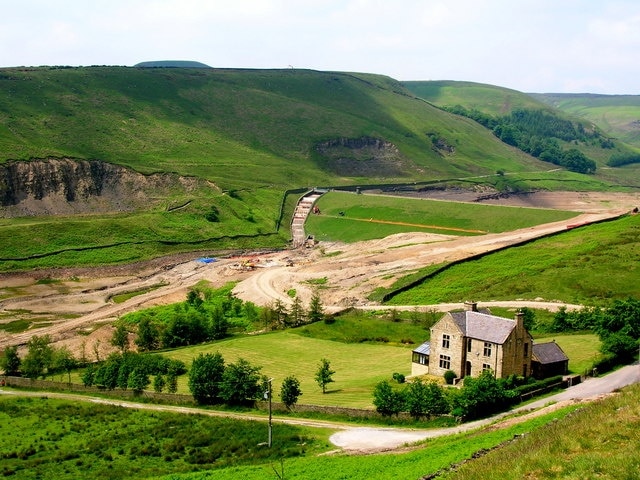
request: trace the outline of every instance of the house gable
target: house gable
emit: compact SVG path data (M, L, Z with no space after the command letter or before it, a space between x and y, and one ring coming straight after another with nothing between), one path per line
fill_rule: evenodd
M516 314L516 321L492 315L487 310L479 311L474 303L465 311L447 313L431 328L431 339L429 347L428 373L435 376L442 376L448 370L454 371L459 378L469 375L476 376L484 370L491 369L497 377L505 377L512 374L527 376L531 373L532 337L524 328L522 314Z

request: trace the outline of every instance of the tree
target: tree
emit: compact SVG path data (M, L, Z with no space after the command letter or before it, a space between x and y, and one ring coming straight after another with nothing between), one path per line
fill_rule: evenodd
M330 367L330 362L326 358L322 358L320 364L315 376L315 380L322 390L323 394L327 393L326 392L326 386L330 383L334 382L332 376L336 373Z
M229 364L224 370L220 387L220 397L229 405L244 405L252 403L261 396L261 389L260 382L261 378L260 373L261 367L254 366L244 359L240 358L236 363Z
M65 372L67 375L67 382L71 385L71 371L78 367L78 362L75 358L70 350L65 346L60 347L60 348L53 350L52 369L57 372Z
M299 380L294 376L288 376L283 380L280 392L280 397L283 404L289 409L297 403L299 397L302 393Z
M385 416L397 415L399 413L404 409L404 396L402 391L395 390L387 380L383 380L374 386L373 397L374 397L373 402L377 412Z
M606 354L612 354L621 362L627 362L633 359L638 348L638 340L640 337L640 300L630 298L626 300L617 300L599 317L595 328L602 341L601 351Z
M121 353L125 353L128 349L129 345L128 331L123 323L119 323L116 327L113 333L111 340L111 344L115 347L120 349Z
M10 376L14 376L18 375L20 369L21 361L18 354L18 350L17 346L9 346L5 348L3 357L0 360L0 367L4 371L5 375Z
M520 310L523 315L523 324L525 329L530 332L534 329L536 321L535 316L535 312L533 309L526 307L522 307Z
M169 370L167 374L167 392L170 393L176 393L177 391L177 375L175 371L173 370Z
M309 307L308 316L309 322L313 323L324 319L325 315L324 314L324 308L321 301L320 296L315 291L311 298Z
M155 324L147 317L143 317L138 324L138 330L135 342L140 351L150 351L158 349L160 343L159 340L159 333Z
M224 360L220 352L213 354L200 354L193 361L189 374L188 384L190 391L197 402L201 404L213 404L220 401L220 386L225 368Z
M39 336L34 335L27 344L28 351L22 362L22 370L25 376L34 379L45 375L51 367L52 363L53 350L50 345L51 341L49 335Z
M118 386L118 382L120 367L123 362L121 353L114 353L109 356L105 362L100 365L96 372L94 379L95 384L105 387L106 389L113 390Z
M408 388L405 394L405 402L407 410L412 417L417 419L421 417L439 415L445 413L449 410L449 407L442 389L438 384L432 381L425 383L419 380L417 380L409 384Z
M134 368L130 374L128 378L128 382L127 386L137 394L141 393L145 389L149 386L150 382L149 376L142 369L138 368Z
M453 396L452 400L453 414L466 419L471 419L489 415L506 407L509 399L508 395L503 386L495 377L491 370L485 370L477 378L471 377L465 377L463 386L457 394Z
M228 330L228 322L226 318L223 310L220 306L216 306L211 313L210 333L210 337L215 340L221 339L227 336Z
M305 324L305 314L300 297L297 294L293 299L290 309L289 318L289 322L291 326L296 327Z
M95 382L96 370L97 370L94 364L89 364L82 375L81 379L82 381L84 386L93 386Z
M153 386L153 388L156 393L161 393L165 387L166 384L164 376L160 374L159 374L154 377Z

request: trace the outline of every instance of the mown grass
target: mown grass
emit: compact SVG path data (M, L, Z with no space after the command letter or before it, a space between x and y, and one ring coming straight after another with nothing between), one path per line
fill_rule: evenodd
M288 331L235 338L210 344L201 345L163 352L164 356L181 360L189 366L194 358L201 353L211 353L220 352L226 363L236 362L238 358L243 358L254 365L262 367L261 373L273 379L274 391L274 398L279 398L280 387L285 377L295 375L300 382L302 393L298 403L317 405L335 405L359 408L373 408L372 395L374 385L384 379L391 379L395 371L409 376L411 365L411 353L410 348L380 344L345 343L322 339L310 338ZM325 395L314 379L322 358L327 358L336 373L333 377L334 383L330 383ZM179 392L188 393L185 379L180 379L185 382L179 384Z
M147 478L180 472L189 472L250 464L270 462L306 454L314 454L328 449L327 431L287 425L279 425L273 429L273 443L271 448L259 445L267 440L267 425L262 422L163 412L153 412L100 404L34 397L24 398L1 395L0 400L0 421L3 433L0 437L0 473L6 477L26 479L56 479L105 478L114 479Z
M571 218L577 216L576 212L541 209L496 206L453 202L445 202L430 200L379 195L362 195L334 191L324 195L316 202L322 214L309 216L305 224L305 230L317 239L351 242L383 237L395 233L414 231L420 231L453 235L475 235L485 233L498 233Z
M605 304L612 300L640 296L637 265L640 260L640 215L631 215L613 221L574 229L551 237L540 239L522 246L514 247L454 266L426 280L420 285L394 296L388 303L397 305L426 304L463 301L470 298L477 300L543 299L590 305Z

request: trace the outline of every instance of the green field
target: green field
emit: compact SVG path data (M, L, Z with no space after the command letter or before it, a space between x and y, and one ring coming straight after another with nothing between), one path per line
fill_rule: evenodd
M262 367L261 373L273 378L274 394L279 396L280 386L284 378L293 374L300 380L302 393L298 403L363 408L372 408L372 394L374 385L384 379L390 379L395 371L409 376L411 365L411 349L405 347L370 344L350 344L320 339L309 338L287 331L254 336L241 337L215 343L185 348L163 353L166 357L178 359L189 365L198 354L220 352L226 363L233 363L239 358L244 358L254 365ZM336 372L333 378L335 382L328 385L327 393L323 394L321 389L315 382L314 377L322 358L327 358Z
M589 305L601 304L617 298L621 299L640 296L637 265L640 260L640 215L630 215L614 221L578 228L550 237L538 240L456 265L426 280L421 284L392 298L388 303L397 305L428 304L463 301L470 298L477 300L508 300L516 298L532 300L537 298Z
M466 203L450 202L382 195L360 195L352 193L333 191L322 196L316 203L321 210L321 215L310 215L305 224L305 231L319 240L325 240L351 242L380 238L396 233L416 231L454 235L479 235L485 233L498 233L571 218L578 215L574 212L545 209L494 206Z

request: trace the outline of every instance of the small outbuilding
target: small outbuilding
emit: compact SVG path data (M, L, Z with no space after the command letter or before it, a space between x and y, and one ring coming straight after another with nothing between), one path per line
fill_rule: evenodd
M568 365L569 359L559 345L554 341L545 343L534 344L532 348L532 359L531 361L532 373L534 377L540 379L558 375L566 375L568 372Z

